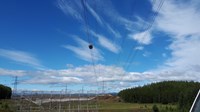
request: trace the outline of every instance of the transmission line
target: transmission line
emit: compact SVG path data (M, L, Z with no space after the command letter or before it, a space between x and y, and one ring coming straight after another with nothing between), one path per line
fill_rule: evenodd
M86 33L88 40L89 44L88 48L89 47L91 58L91 62L93 67L95 78L96 76L97 90L98 91L98 80L97 79L98 77L96 72L95 63L94 55L93 51L94 47L93 49L94 42L93 44L92 39L90 39L89 30L88 26L89 27L88 23L89 25L86 15L86 10L87 12L86 8L87 9L85 5L86 1L87 0L81 0L81 1L83 8L84 20L86 29ZM97 99L96 106L97 112L98 110L98 105L97 107L98 100L98 96L97 96L96 100ZM96 93L98 94L98 92Z
M152 27L159 12L164 3L165 0L164 0L160 1L160 2L156 11L155 12L157 13L154 13L152 18L154 18L152 20L145 30L146 30L144 36L143 34L142 41L144 39L149 31ZM134 58L135 58L139 51L140 50L135 49L134 53L131 51L129 54L127 59L125 63L127 63L127 64L124 69L126 69L128 72L128 70L130 66L130 62L132 62ZM124 79L125 72L122 77L122 82ZM141 31L143 29L145 24L143 24ZM134 48L135 45L134 45L130 48ZM137 43L139 44L137 46L141 45L141 43ZM155 1L152 2L155 3Z

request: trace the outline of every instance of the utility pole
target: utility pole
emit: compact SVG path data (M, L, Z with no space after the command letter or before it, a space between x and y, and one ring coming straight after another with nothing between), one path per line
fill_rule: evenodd
M66 99L66 107L67 107L67 103L69 103L69 101L67 101L68 99L68 86L66 82L65 92L64 97L65 95L64 99Z
M59 112L61 112L61 98L62 90L60 91L59 104Z
M66 96L67 95L68 89L68 85L66 83L65 92Z
M18 80L18 76L15 76L14 87L13 89L15 90L13 90L14 94L17 94L17 90Z
M104 97L105 88L104 90L105 86L104 83L105 85L105 81L103 79L103 84L102 93Z

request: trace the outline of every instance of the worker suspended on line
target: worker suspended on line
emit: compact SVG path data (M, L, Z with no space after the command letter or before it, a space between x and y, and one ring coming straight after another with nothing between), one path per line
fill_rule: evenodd
M88 49L93 49L93 45L91 44L90 43L88 47L90 48Z

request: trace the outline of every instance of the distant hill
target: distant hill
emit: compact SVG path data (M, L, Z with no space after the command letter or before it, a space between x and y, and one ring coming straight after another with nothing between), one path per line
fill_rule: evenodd
M136 87L128 89L123 90L118 93L118 95L124 102L135 103L160 103L164 104L173 103L178 103L179 105L179 107L185 107L185 106L189 108L191 105L197 93L200 88L200 83L198 82L179 81L166 81L162 82L154 83L140 87Z
M0 99L10 99L12 94L12 91L10 87L2 85L1 83L0 85Z

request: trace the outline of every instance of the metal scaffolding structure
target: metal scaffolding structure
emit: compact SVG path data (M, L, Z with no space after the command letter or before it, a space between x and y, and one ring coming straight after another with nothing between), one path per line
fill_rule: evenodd
M96 91L96 93L93 91L86 91L85 93L83 87L82 90L76 91L32 91L18 91L18 95L16 95L12 98L15 100L15 104L16 112L98 112L97 93Z

